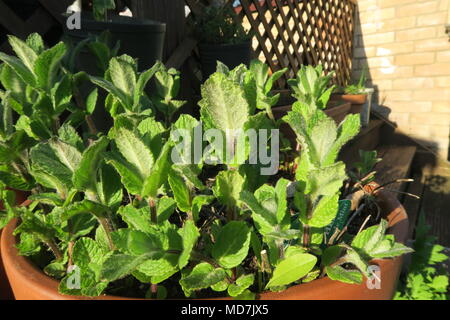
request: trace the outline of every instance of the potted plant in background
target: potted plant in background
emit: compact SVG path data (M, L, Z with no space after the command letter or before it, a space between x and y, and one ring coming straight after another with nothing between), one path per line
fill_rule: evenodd
M361 114L363 107L366 103L368 94L366 86L366 80L367 82L366 73L366 69L363 70L357 83L348 85L344 88L340 90L340 93L333 94L333 99L335 99L351 103L351 113L357 114Z
M89 37L90 35L97 36L108 30L111 35L111 43L120 43L120 48L119 53L131 55L139 60L139 66L143 69L147 69L154 65L156 61L161 60L164 46L166 25L162 23L145 19L139 19L131 17L118 15L124 7L124 3L129 5L129 1L105 0L95 0L83 1L83 6L81 6L81 0L77 0L72 8L81 12L81 29L76 29L70 30L66 28L65 32L67 39L76 45ZM84 60L89 59L86 52L80 56L80 66L85 66ZM99 75L98 70L85 70L81 67L80 69L94 75Z
M302 149L295 152L297 169L288 181L281 172L268 179L261 179L261 166L249 162L255 151L249 141L230 134L228 130L277 129L280 123L272 114L271 108L277 98L269 94L273 77L259 75L266 69L255 63L250 69L242 65L232 70L223 65L202 85L201 120L206 129L214 129L216 136L207 141L207 151L195 162L190 151L200 121L188 115L173 118L174 110L183 103L176 101L177 73L159 65L139 73L135 60L128 56L112 57L105 77L90 77L91 81L109 92L108 109L115 121L107 136L94 133L80 135L69 123L64 123L65 130L52 131L48 138L35 144L30 150L30 174L35 180L35 191L23 206L13 206L14 193L6 191L2 195L9 203L1 217L9 223L1 238L2 256L16 299L71 299L182 298L232 297L238 299L320 299L391 298L402 259L389 259L411 251L402 244L408 226L406 214L400 204L372 182L371 157L366 157L352 184L344 188L347 177L345 165L336 159L342 146L359 132L359 116L349 115L339 126L321 110L328 101L327 92L316 100L304 100L302 95L283 119L294 131ZM369 261L378 265L383 281L382 290L369 290L363 282L364 277L372 277ZM144 89L148 81L157 73L159 108L154 110ZM257 134L259 141L264 141L268 151L276 152L276 135L271 130L269 135ZM224 138L230 155L223 153L224 146L217 143L219 136ZM90 111L95 107L95 94L87 104ZM157 112L173 121L158 121ZM177 161L172 158L173 150L179 153ZM178 130L185 132L181 142ZM23 67L14 72L22 75Z
M252 50L251 33L245 30L237 15L232 7L219 1L219 4L207 6L200 15L195 16L194 23L194 34L199 43L199 52L203 75L203 79L207 79L216 69L217 61L220 61L228 67L232 69L241 64L249 65L251 60Z

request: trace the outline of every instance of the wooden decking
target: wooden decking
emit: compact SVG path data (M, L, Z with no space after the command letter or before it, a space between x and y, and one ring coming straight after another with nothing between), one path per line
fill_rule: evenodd
M437 237L437 242L443 246L450 247L450 165L446 162L439 162L432 165L427 164L424 166L420 161L420 154L414 171L414 176L415 182L409 185L407 191L420 196L420 200L409 197L405 197L403 203L409 215L411 223L410 230L410 237L414 239L414 225L417 221L419 215L422 211L426 217L426 221L431 227L430 233Z

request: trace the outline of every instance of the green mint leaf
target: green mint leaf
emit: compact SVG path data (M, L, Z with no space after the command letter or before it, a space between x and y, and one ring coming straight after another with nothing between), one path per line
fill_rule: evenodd
M89 215L81 213L83 214L78 214L71 217L69 222L67 226L67 230L69 231L71 240L74 240L81 237L88 235L98 224L97 220L93 215Z
M72 185L72 176L73 172L59 160L54 150L49 143L41 143L32 148L30 152L30 156L32 163L32 168L31 173L36 180L44 186L58 190L58 193L62 193L65 194ZM73 154L77 154L74 151Z
M369 266L367 260L356 251L351 248L347 250L347 254L342 259L349 263L350 263L357 267L361 273L362 273L368 277L370 276L370 273L368 269Z
M289 215L287 211L287 188L290 181L283 178L282 178L277 181L275 188L275 189L277 204L277 208L276 213L277 221L279 224L283 224L287 220L289 219Z
M120 176L122 183L130 194L137 195L141 193L144 181L144 179L141 173L138 168L131 164L117 152L108 152L105 156L107 163L113 166Z
M121 204L123 197L123 189L122 185L120 181L120 175L116 172L112 166L105 163L100 164L98 179L96 182L96 191L98 196L101 203L113 209L117 208Z
M246 257L248 253L250 243L251 231L243 221L231 221L224 226L220 231L212 251L213 258L224 268L233 268L240 264Z
M307 224L312 227L320 228L324 227L328 225L335 219L338 209L339 194L331 196L324 196L319 200L318 204L314 207L311 219L308 219L305 214L305 212L300 212L300 218L303 223Z
M111 234L113 242L120 252L124 253L129 254L136 256L146 255L147 259L153 259L155 260L161 258L164 253L164 249L162 247L162 243L161 236L154 231L151 233L145 233L141 231L128 229L119 229Z
M13 189L25 191L29 191L33 189L36 185L31 181L26 181L22 176L14 174L10 172L0 171L0 182Z
M179 232L182 238L183 246L183 250L179 258L179 268L182 269L188 264L192 250L194 247L200 234L194 222L188 219L183 227Z
M242 190L244 182L244 178L236 171L221 171L216 177L215 185L212 189L214 194L221 204L223 204L230 208L236 206L239 199L239 195Z
M265 208L251 192L245 190L240 193L240 200L246 204L250 208L252 212L252 217L259 232L264 235L268 234L274 231L274 229L277 224L276 216L272 212Z
M61 42L51 48L46 50L39 55L35 63L34 68L34 72L36 75L37 81L39 86L48 92L49 92L56 82L56 77L59 70L60 63L66 53L66 48L65 43Z
M90 76L89 79L90 77L91 82L107 91L109 93L116 99L118 100L125 109L130 110L132 109L131 103L130 99L126 94L116 87L111 82L99 77ZM111 114L111 109L110 112ZM114 114L113 112L112 115Z
M0 60L2 61L12 69L13 69L16 74L27 84L34 87L36 84L36 80L34 75L32 71L29 70L21 60L15 57L4 54L6 53L0 52Z
M361 272L354 270L347 270L340 266L332 266L334 267L327 266L325 269L328 276L331 280L334 280L346 283L353 284L358 284L362 283L363 277L361 273Z
M170 217L174 212L176 208L176 201L172 198L166 196L162 196L164 197L159 198L157 204L157 220L158 224L160 224L168 220Z
M224 280L227 276L225 270L219 268L215 268L207 263L201 263L196 265L192 271L186 276L181 279L180 283L184 291L190 292L196 290L204 289L212 286Z
M134 276L140 281L145 283L149 283L156 284L161 282L167 279L177 272L178 272L177 264L178 262L178 256L172 254L170 255L166 255L162 258L157 260L148 260L143 263L137 267L136 271L133 272L133 276Z
M414 250L400 243L393 243L392 245L392 242L387 240L383 240L382 243L386 241L387 242L389 242L389 247L384 247L378 246L370 252L370 256L373 258L387 258L399 256L408 253L413 252Z
M41 244L38 238L36 237L32 234L25 233L21 233L20 236L20 240L16 247L17 247L18 251L21 256L31 256L40 252L41 248ZM0 229L2 228L1 217L0 219Z
M84 150L84 146L83 142L81 138L75 129L70 125L66 123L59 128L58 132L58 136L60 140L74 147L79 151L81 152Z
M71 101L72 97L72 77L69 75L64 75L62 79L53 86L50 93L55 115L58 115L64 111L65 111Z
M34 65L38 57L36 53L27 43L20 39L14 36L10 35L9 34L8 39L8 40L12 48L16 54L17 56L30 71L32 71L34 67Z
M73 183L76 188L81 191L96 191L97 177L97 173L103 159L103 154L110 143L107 137L102 137L93 143L84 151L78 164L74 171L73 179Z
M74 216L78 214L91 214L98 218L103 218L110 209L104 205L85 199L84 200L72 204L67 207L62 214L62 219L67 220Z
M57 157L61 162L63 164L73 173L75 171L81 160L82 155L76 148L71 145L64 142L56 138L52 138L48 143L53 150Z
M157 196L158 190L163 184L167 180L168 174L172 164L170 156L171 155L172 145L169 141L164 146L159 156L156 160L151 170L150 174L146 178L142 190L142 197L149 197L154 198Z
M382 219L379 225L373 226L366 229L362 231L358 234L355 237L352 241L351 246L357 250L368 253L378 245L382 241L385 234L386 230L388 224L387 221Z
M184 212L189 212L191 209L191 192L185 182L183 178L174 170L170 170L168 177L168 181L171 188L176 202L179 209Z
M118 212L121 217L128 226L130 228L145 232L152 232L153 229L151 224L149 208L147 207L142 208L138 209L134 207L130 204L131 205L124 206L119 208Z
M81 238L76 241L73 250L72 257L74 265L75 265L82 269L87 268L92 270L96 272L99 272L104 261L106 256L106 253L97 242L89 238Z
M257 295L249 290L245 290L244 292L239 295L233 298L236 300L255 300Z
M360 127L360 117L358 113L353 115L348 115L344 120L339 126L337 130L337 138L329 150L327 155L323 160L323 165L329 165L333 163L337 158L342 147L349 141L359 133Z
M154 76L157 71L161 69L162 65L159 61L157 62L156 62L154 66L148 70L147 70L139 75L135 88L134 93L133 99L134 103L134 108L136 108L139 103L140 99L140 98L144 93L144 91L149 80Z
M282 286L287 285L293 282L298 280L309 273L315 265L317 261L316 257L310 254L296 254L288 257L280 261L275 268L272 277L266 287L268 288Z
M136 72L134 62L134 60L131 64L130 58L126 56L121 56L119 57L115 57L110 60L109 68L109 72L112 82L118 90L124 93L129 101L129 105L132 105L131 101L132 101L131 97L134 96L134 92L136 84Z
M142 264L149 259L150 254L147 255L145 254L137 256L133 255L121 254L115 254L108 257L103 264L100 276L100 280L113 281L122 278L132 273L138 266Z
M215 73L202 85L202 99L199 103L201 110L201 118L207 128L214 128L222 130L224 133L228 129L242 129L248 119L249 113L249 107L244 95L243 91L238 84L228 79L223 73Z
M96 88L91 92L87 98L86 103L86 112L91 115L94 113L97 104L98 94L98 89Z
M335 246L331 246L325 249L322 255L322 257L321 264L324 266L328 266L332 264L337 261L337 260L341 255L344 249L340 246L336 245Z
M307 187L305 193L309 193L313 201L320 196L329 196L334 195L338 193L344 182L347 177L345 171L345 165L342 161L327 167L322 167L316 170L311 170L308 175Z
M246 274L248 275L243 275L241 276L237 279L235 284L231 284L228 288L228 294L232 297L236 297L240 295L253 284L255 279L255 275L253 274Z
M140 175L144 178L148 177L150 173L151 168L154 162L153 156L151 151L137 135L133 132L124 128L115 129L113 135L115 143L118 149L124 158L139 171Z

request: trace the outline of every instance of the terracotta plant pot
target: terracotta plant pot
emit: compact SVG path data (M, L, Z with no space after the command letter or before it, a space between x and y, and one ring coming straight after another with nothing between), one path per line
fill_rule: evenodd
M6 300L13 299L13 296L12 291L7 278L6 275L1 257L1 247L0 249L0 300ZM28 195L28 193L23 191L14 190L16 194L16 202L19 204L25 201ZM3 210L3 205L0 201L0 210ZM2 233L2 230L0 230L0 237Z
M270 299L283 300L373 300L378 299L382 300L391 299L395 291L397 282L402 266L402 256L394 259L374 260L370 263L380 267L381 288L377 289L369 289L364 281L361 285L351 285L331 280L326 277L304 284L294 286L282 292L277 293L267 292L259 295L259 299L266 300ZM40 269L35 266L25 257L19 256L16 247L16 239L12 234L17 224L17 220L14 220L6 227L1 239L2 255L7 273L16 299L21 300L127 300L130 298L103 296L94 298L66 296L58 294L58 282L44 274ZM408 227L408 217L403 207L393 195L381 190L378 194L383 215L389 222L389 233L394 234L397 241L405 243L407 237Z
M355 95L345 94L333 94L331 98L333 100L350 103L351 104L351 108L350 112L354 114L360 114L365 103L366 103L367 99L367 94L359 94Z

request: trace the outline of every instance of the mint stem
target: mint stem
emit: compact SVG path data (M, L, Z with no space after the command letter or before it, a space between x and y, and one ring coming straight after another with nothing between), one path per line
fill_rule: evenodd
M114 244L112 240L111 234L113 230L112 231L111 227L107 218L100 218L98 219L104 230L106 234L110 248L111 250L115 250L115 248Z
M154 199L152 198L150 198L148 202L149 204L151 217L151 221L156 224L157 222L157 212L156 203Z
M55 239L49 239L43 242L45 242L45 243L50 249L55 256L57 260L61 260L63 258L63 254L61 252L59 248L54 240Z

